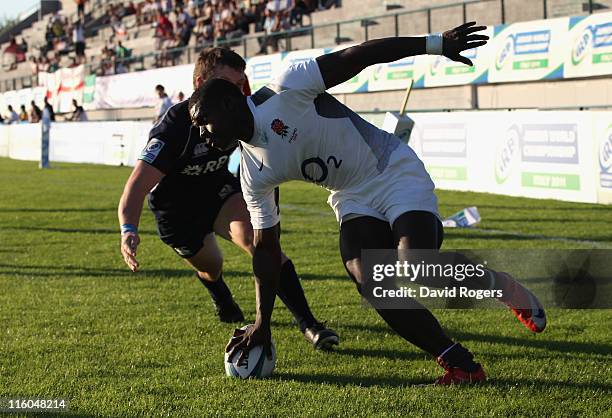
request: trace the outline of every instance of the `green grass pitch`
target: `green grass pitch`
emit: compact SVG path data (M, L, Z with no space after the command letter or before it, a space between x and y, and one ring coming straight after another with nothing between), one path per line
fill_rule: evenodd
M325 203L326 191L311 185L293 182L281 188L284 250L294 260L314 312L341 334L341 346L333 353L316 352L303 340L286 308L277 302L273 332L278 351L277 370L272 378L259 381L239 381L223 376L223 349L234 327L216 321L209 296L184 263L157 239L151 214L145 209L141 224L140 273L130 274L120 257L116 205L130 169L89 165L55 164L53 170L39 171L35 163L0 159L0 397L63 398L70 402L70 413L79 416L206 416L210 415L349 416L481 416L485 415L560 416L609 416L612 406L612 369L611 310L549 310L549 328L541 335L531 335L507 310L435 311L448 333L474 352L491 379L481 386L440 388L427 385L443 372L429 357L393 334L372 310L363 308L351 281L345 275L337 249L337 223ZM480 207L483 229L447 231L445 248L612 248L612 208L601 206L480 194L439 191L442 215L473 205ZM249 320L254 319L254 290L249 259L230 244L221 243L226 256L225 277Z

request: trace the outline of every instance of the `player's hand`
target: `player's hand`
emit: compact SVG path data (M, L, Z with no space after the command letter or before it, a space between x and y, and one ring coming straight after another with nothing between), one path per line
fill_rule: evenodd
M123 258L126 263L130 269L134 272L138 271L139 264L136 259L136 253L140 240L137 232L126 232L121 235L121 243L120 247Z
M459 54L465 50L479 47L485 45L489 37L486 35L475 33L485 30L487 26L475 26L477 22L469 22L443 33L443 55L452 60L463 63L470 66L474 66L471 60Z
M269 359L272 358L271 339L271 332L270 327L261 326L254 324L244 330L236 329L233 336L224 350L230 355L228 357L231 362L240 351L240 356L238 359L238 365L242 364L251 348L259 345L263 345L266 355Z

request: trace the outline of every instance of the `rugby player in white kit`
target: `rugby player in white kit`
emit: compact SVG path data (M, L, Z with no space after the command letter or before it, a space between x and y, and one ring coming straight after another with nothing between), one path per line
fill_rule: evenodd
M331 192L328 201L340 223L340 250L346 270L361 292L364 279L361 269L361 249L440 249L443 237L443 229L439 218L434 186L423 164L411 148L392 135L368 123L324 91L352 78L368 66L421 54L442 54L452 60L472 65L470 60L460 55L461 51L485 45L488 37L478 33L486 28L471 22L446 32L425 37L388 38L369 41L357 46L292 65L274 81L247 98L233 85L223 80L211 80L196 91L190 100L189 109L193 123L200 126L211 146L220 149L234 146L237 138L241 141L241 184L254 229L255 252L252 264L256 278L257 315L255 324L232 340L227 348L231 356L259 344L269 347L271 337L270 320L279 279L281 249L278 236L279 212L274 197L274 188L289 180L304 180L321 185ZM380 316L402 337L435 357L446 372L436 383L441 384L473 383L486 380L485 373L469 351L448 338L431 312L419 305L421 309L376 309ZM474 286L503 288L507 296L504 300L523 324L535 332L543 331L546 321L542 307L530 292L503 272L486 277Z

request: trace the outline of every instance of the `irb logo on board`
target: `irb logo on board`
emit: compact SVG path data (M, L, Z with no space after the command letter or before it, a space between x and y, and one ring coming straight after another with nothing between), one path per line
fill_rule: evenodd
M575 42L575 44L572 50L572 63L575 65L579 65L584 59L591 50L593 40L593 36L591 28L587 27L581 35Z
M603 139L601 143L599 152L600 174L600 186L603 188L612 188L612 124L607 129Z
M519 126L513 126L507 131L506 136L498 145L495 161L495 179L498 184L504 184L509 177L518 159L520 143L520 135Z

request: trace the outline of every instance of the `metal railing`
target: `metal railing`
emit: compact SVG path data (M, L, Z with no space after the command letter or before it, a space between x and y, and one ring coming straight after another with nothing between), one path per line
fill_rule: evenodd
M500 20L492 22L482 22L489 25L505 24L508 16L508 4L512 0L470 0L461 2L412 10L404 10L329 23L301 27L271 34L260 33L227 40L218 40L207 44L169 49L165 51L154 51L116 61L128 65L137 65L136 71L152 68L159 68L153 64L164 59L164 54L170 57L171 65L190 63L196 58L199 51L209 46L226 46L232 48L246 58L261 54L261 43L266 43L270 40L283 43L283 52L291 52L298 43L298 49L330 47L348 42L362 42L379 36L397 36L415 33L415 27L422 27L421 33L430 33L441 28L434 27L433 19L438 13L452 9L460 10L462 23L471 20L477 13L471 9L484 3L492 3L498 9L486 11L489 16L496 13ZM26 76L0 80L0 91L12 90L36 85L35 76ZM541 13L532 17L534 20L549 17L548 0L533 0L541 2ZM590 14L598 7L593 0L589 0L582 12ZM101 64L101 60L86 64L86 69L93 74ZM408 19L420 15L421 20ZM381 26L392 29L379 30ZM151 60L153 65L146 65Z

